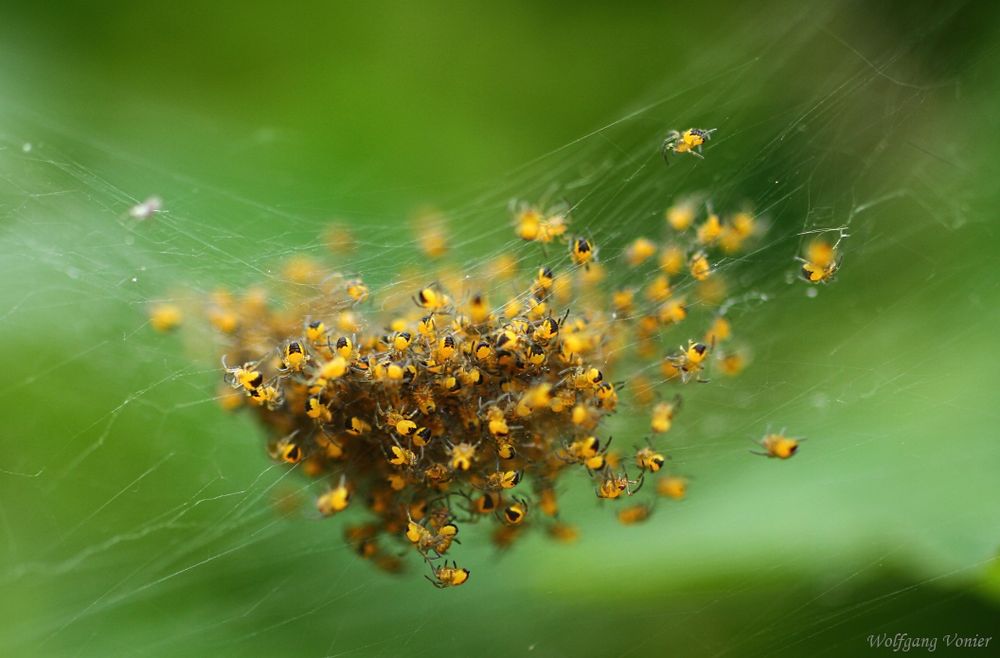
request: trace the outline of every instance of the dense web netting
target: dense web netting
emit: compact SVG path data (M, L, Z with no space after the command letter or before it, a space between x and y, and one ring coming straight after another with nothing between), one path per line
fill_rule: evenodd
M664 400L682 392L685 407L664 442L669 471L691 479L688 501L660 500L645 525L621 527L582 475L560 484L564 511L582 529L579 543L565 547L533 534L502 554L473 526L463 538L461 558L475 576L461 591L441 593L423 583L424 564L410 554L404 576L384 575L354 556L342 533L345 519L320 519L311 502L323 487L266 455L264 432L247 413L227 414L218 406L223 342L200 315L214 290L261 287L273 302L317 293L288 273L289 259L306 256L345 276L361 275L371 288L371 308L431 283L408 214L357 215L337 194L365 187L364 175L347 179L329 196L262 201L155 162L27 106L7 105L0 143L0 268L6 280L0 319L9 358L2 394L34 410L7 409L0 467L3 612L12 621L0 638L4 653L171 654L191 647L223 654L283 650L289 638L308 655L471 653L482 643L500 652L576 655L585 650L640 655L679 640L705 654L790 653L815 645L834 653L866 647L867 632L906 630L906 619L880 616L902 598L919 614L939 612L990 569L997 543L996 448L981 432L964 436L962 449L941 446L943 433L998 419L983 403L997 378L976 354L990 343L980 318L996 318L995 291L979 275L984 263L961 255L988 235L976 215L983 200L962 181L980 163L940 135L961 116L976 118L975 98L957 104L954 79L931 79L910 67L913 44L869 57L835 34L841 58L807 83L788 79L789 59L767 47L738 62L704 64L651 89L605 124L492 180L467 184L433 200L447 230L446 270L483 273L498 256L511 255L523 270L573 268L563 243L544 249L516 238L509 208L513 199L570 208L570 233L593 240L612 287L645 285L655 269L629 267L622 252L639 235L661 242L671 235L663 213L676 200L697 193L724 214L750 208L763 228L745 252L712 262L727 282L727 316L747 361L745 373L704 384L665 382L657 362L629 361L616 378L650 377ZM829 286L800 281L797 257L816 234L840 241L843 267ZM648 414L625 395L601 431L629 447L648 435ZM657 150L668 130L717 128L700 159L680 154L665 165ZM797 458L781 463L748 454L765 431L784 429L808 439ZM150 327L150 308L175 303L185 314L181 330L164 337ZM682 325L660 338L664 356L699 331ZM350 229L352 250L330 251L330 227ZM156 193L163 208L139 220L129 210ZM765 88L782 104L752 105L747 90ZM783 35L790 52L818 36L810 31ZM482 291L501 302L516 292L498 280ZM743 609L739 628L717 628L733 608ZM601 639L615 627L632 640L612 645Z

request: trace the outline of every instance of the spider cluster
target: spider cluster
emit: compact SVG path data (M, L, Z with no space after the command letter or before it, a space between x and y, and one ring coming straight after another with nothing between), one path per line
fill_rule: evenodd
M739 352L722 349L733 337L727 311L734 304L713 259L737 253L762 230L762 223L747 210L720 218L708 203L691 197L666 210L664 239L637 238L619 254L641 287L605 286L608 271L591 239L571 234L568 210L544 211L528 203L512 204L515 236L542 245L537 257L551 262L521 273L514 253L504 253L476 274L441 266L424 273L430 284L402 295L396 285L375 296L361 278L333 273L313 260L297 257L286 265L285 278L313 293L299 299L284 294L279 307L259 288L238 295L220 290L208 302L208 320L228 339L220 401L227 408L250 407L266 430L269 456L327 484L314 502L319 516L330 517L360 506L369 518L346 527L345 537L361 557L392 573L403 568L400 546L414 550L427 564L435 587L465 584L470 572L449 559L463 526L489 522L494 544L505 549L530 529L540 529L557 541L573 541L579 531L559 518L559 489L566 473L588 480L596 498L613 505L623 525L648 519L658 497L678 500L686 496L686 479L667 473L662 443L682 405L680 395L663 396L658 384L705 382L712 362L728 375L740 371ZM647 414L649 436L611 441L601 422L618 410L623 388L630 404ZM665 332L689 324L689 298L701 327L674 352L662 352ZM440 222L421 240L429 263L449 252ZM624 362L634 365L625 382L614 377ZM649 378L649 361L660 362L660 382ZM624 503L643 491L652 492L645 502ZM501 300L488 297L506 287L512 293ZM552 256L553 244L562 244L562 256Z

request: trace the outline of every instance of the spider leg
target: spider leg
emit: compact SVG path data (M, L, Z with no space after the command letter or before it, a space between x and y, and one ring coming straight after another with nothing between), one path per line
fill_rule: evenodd
M674 143L669 140L665 140L661 146L660 151L663 159L665 163L669 165L669 159L668 155L672 150Z

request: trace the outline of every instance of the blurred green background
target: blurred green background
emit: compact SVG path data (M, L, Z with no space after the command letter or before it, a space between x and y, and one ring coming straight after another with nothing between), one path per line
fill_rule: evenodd
M56 5L3 5L0 20L0 327L7 363L0 387L0 652L4 655L845 655L866 654L869 633L993 635L1000 627L1000 452L996 430L998 283L996 272L998 10L988 3L652 3L448 3L280 6L61 2ZM658 236L663 209L674 195L704 189L729 209L747 200L766 212L772 226L760 250L730 265L740 287L766 291L773 302L733 312L737 330L753 349L753 364L742 377L686 390L686 409L671 434L672 468L693 478L689 500L661 506L648 524L625 529L593 501L582 479L567 496L566 513L583 528L582 540L567 548L534 536L500 557L471 531L460 549L474 577L466 587L442 593L426 585L417 564L402 578L382 575L348 553L339 522L275 512L276 499L307 496L304 478L270 465L251 419L222 413L213 400L219 347L195 327L164 339L145 324L151 300L189 300L218 286L271 281L289 253L324 254L318 235L332 217L353 226L361 247L346 266L379 284L414 258L407 218L415 207L432 202L448 212L465 262L496 253L510 238L505 203L543 194L554 183L579 206L575 218L610 253L640 232ZM800 283L788 283L803 230L849 223L843 272L813 300ZM655 150L667 129L717 126L704 163L688 157L664 168ZM770 424L809 438L798 457L783 464L749 456L747 448ZM125 218L128 207L152 193L164 198L167 212L139 226ZM622 414L609 425L616 436L641 436L644 425Z

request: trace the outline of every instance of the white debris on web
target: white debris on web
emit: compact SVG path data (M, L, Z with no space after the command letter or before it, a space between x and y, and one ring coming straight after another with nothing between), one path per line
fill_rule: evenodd
M163 205L160 197L154 195L149 197L144 201L133 206L129 209L128 213L131 218L138 220L146 220L162 210Z

